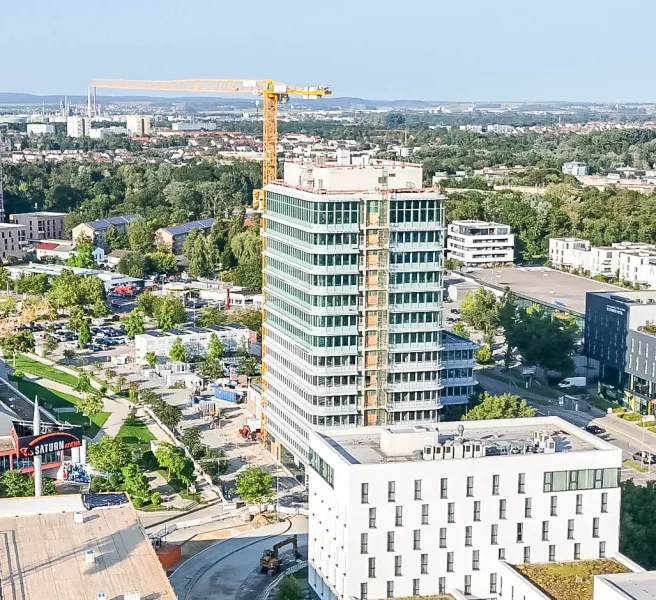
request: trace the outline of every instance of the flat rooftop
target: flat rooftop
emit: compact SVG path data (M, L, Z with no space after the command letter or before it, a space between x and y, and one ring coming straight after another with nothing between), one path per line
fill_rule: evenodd
M656 572L651 571L639 573L625 573L605 574L598 577L612 588L619 590L629 598L636 600L653 600L656 596Z
M597 559L559 563L521 564L514 567L537 587L543 590L555 600L593 600L594 575L601 575L623 573L629 573L631 578L636 576L628 567L613 559Z
M621 287L570 274L560 271L542 267L526 267L522 268L484 269L469 271L466 275L480 284L495 287L501 290L507 286L521 297L543 304L567 309L580 315L585 315L585 296L587 292L606 292L623 294L627 290Z
M480 457L490 458L512 454L543 453L538 446L536 436L541 433L551 438L554 443L556 453L601 450L613 450L613 446L589 434L557 417L535 417L518 419L457 422L447 422L434 425L408 426L371 427L319 433L323 440L351 464L380 464L394 462L411 462L424 460L422 452L425 445L459 446L468 442L481 443L485 450ZM468 459L454 452L454 460Z
M138 591L143 599L175 600L176 596L150 542L138 522L134 508L129 504L85 511L79 496L56 496L43 498L0 499L0 583L3 600L88 600L97 597L97 593L104 593L107 599L122 598L126 593ZM78 510L84 518L84 524L74 524L74 514ZM93 550L95 562L91 563L85 561L85 552Z

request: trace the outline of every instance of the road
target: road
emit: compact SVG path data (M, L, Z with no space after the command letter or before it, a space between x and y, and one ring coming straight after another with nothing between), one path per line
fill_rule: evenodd
M554 405L544 405L545 398L532 393L528 390L485 376L481 371L477 371L476 375L482 387L493 394L514 393L526 398L528 402L537 408L539 415L551 415L558 416L571 423L580 427L593 423L607 431L598 437L622 449L623 453L623 459L631 459L634 452L644 449L656 454L656 441L653 434L646 432L643 447L642 432L635 424L623 421L614 415L607 415L597 411L598 416L583 412L572 411L560 408L554 401ZM645 483L649 480L656 479L656 465L652 465L653 473L643 473L627 468L622 469L622 480L633 478L636 483ZM539 403L532 401L539 398Z
M294 520L252 530L240 536L215 543L182 564L172 575L170 580L179 600L208 600L218 598L226 600L239 600L243 598L255 598L271 581L270 577L259 573L259 559L263 551L294 533L298 533L300 547L307 547L307 521L303 518Z

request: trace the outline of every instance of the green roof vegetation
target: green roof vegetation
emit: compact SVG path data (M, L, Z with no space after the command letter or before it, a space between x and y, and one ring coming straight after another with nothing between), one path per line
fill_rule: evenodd
M593 579L595 575L631 572L627 567L612 559L599 559L556 563L528 564L515 565L515 568L537 586L541 588L555 600L593 600Z

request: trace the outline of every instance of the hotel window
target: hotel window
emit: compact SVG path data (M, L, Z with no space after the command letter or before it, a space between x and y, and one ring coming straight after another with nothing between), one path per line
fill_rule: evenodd
M395 481L389 481L388 484L388 502L394 502L395 500Z
M491 528L491 545L496 545L498 542L498 525L492 523Z
M395 576L401 576L402 574L402 556L398 555L396 556L395 557L394 564L395 572Z
M361 486L361 502L362 504L366 504L368 503L369 495L369 484L367 483L362 483Z
M523 562L526 563L530 563L530 546L525 546L523 552Z
M447 478L441 478L440 489L440 498L442 499L446 499L447 497L447 488L448 482Z
M465 575L464 580L464 594L467 595L471 595L471 575Z
M467 484L466 493L467 497L472 497L474 494L473 488L474 486L474 480L473 476L468 476L467 479Z
M371 556L368 560L368 577L371 578L375 578L376 576L376 567L375 558Z
M420 550L421 548L421 531L419 530L414 530L413 535L413 549L416 550Z
M516 539L517 543L519 543L523 542L523 524L521 523L517 523L516 534Z
M421 574L428 574L428 554L421 554Z
M448 503L447 509L448 508L447 522L450 523L454 523L455 521L455 503L450 502L452 503Z
M368 594L367 596L368 588L368 584L366 583L361 583L360 586L360 600L368 600Z
M474 512L473 519L476 523L477 522L481 520L480 514L481 510L481 505L480 501L475 501L474 504Z
M495 495L499 495L499 475L493 475L492 490L492 494Z
M596 518L593 518L592 537L594 538L598 538L599 536L599 522L600 524L599 518L594 517Z
M576 497L576 514L583 514L583 495L581 494L577 494Z
M421 480L415 480L414 485L414 499L417 500L421 500L422 488L422 484Z
M361 554L367 554L368 552L368 534L366 533L362 533L361 536Z
M518 493L521 494L525 493L525 474L523 473L519 473L518 476Z
M376 508L370 508L369 511L369 529L376 528Z
M474 550L472 554L472 570L477 571L480 569L480 565L479 550Z
M395 539L394 541L395 536L393 531L389 531L391 532L387 532L387 551L390 552L394 552L394 545Z
M549 522L547 521L543 521L542 524L542 541L548 541L549 539Z
M600 541L599 544L599 558L605 558L606 552L606 542L604 541Z
M601 512L603 513L607 513L608 511L608 494L604 491L601 495Z
M439 577L438 580L438 594L445 594L446 588L446 578L444 577Z
M555 562L556 545L549 545L549 556L548 561L551 562Z
M525 499L525 518L531 518L532 516L532 498L528 497L526 498Z
M557 497L555 496L551 496L550 501L550 516L555 517L553 516L557 516Z
M501 520L505 520L506 518L506 500L504 499L500 499L499 502L499 519Z
M580 543L575 543L574 546L574 554L573 559L576 560L580 560Z
M420 595L420 580L418 579L413 579L413 590L412 595L415 597Z
M567 539L572 540L570 539L574 539L574 527L575 523L574 519L569 519L568 521L567 534Z
M472 546L472 527L470 526L466 526L465 529L465 546Z
M442 548L446 548L447 546L447 528L440 528L439 533L439 547Z
M422 515L421 519L422 525L428 525L429 523L428 519L429 517L429 505L427 504L423 504L422 507Z
M495 573L491 573L490 576L490 587L489 591L492 595L497 593L497 574Z
M505 548L499 548L498 551L498 560L505 560Z
M402 516L403 507L401 506L397 506L395 512L395 526L399 527L402 526L403 514Z
M449 572L453 572L454 568L454 553L452 552L447 552L447 560L446 571Z
M392 581L387 581L386 588L386 596L388 599L394 597L394 582Z

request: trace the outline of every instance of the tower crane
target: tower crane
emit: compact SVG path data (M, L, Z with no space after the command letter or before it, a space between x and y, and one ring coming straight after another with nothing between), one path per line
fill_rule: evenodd
M318 99L331 94L331 90L325 86L294 86L267 79L242 80L232 79L142 80L105 79L96 78L91 81L91 89L95 98L97 89L115 89L199 93L247 93L263 96L263 156L262 187L277 177L277 118L278 104L287 102L292 95L308 99ZM254 206L264 207L264 189L254 190Z

